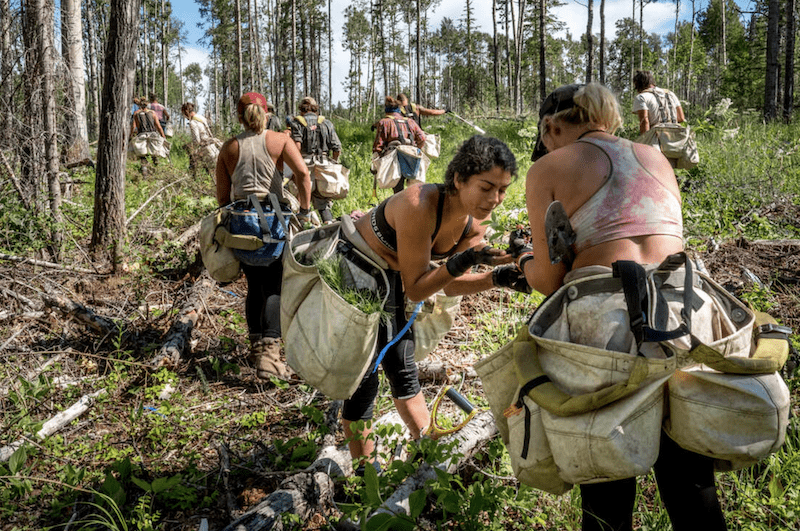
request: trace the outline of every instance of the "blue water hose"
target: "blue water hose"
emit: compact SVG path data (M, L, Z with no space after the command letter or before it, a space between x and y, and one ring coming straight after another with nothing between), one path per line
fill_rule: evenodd
M408 321L398 334L395 335L380 352L375 363L372 373L376 372L378 367L385 356L389 348L399 341L410 328L423 305L425 301L420 301L416 306Z

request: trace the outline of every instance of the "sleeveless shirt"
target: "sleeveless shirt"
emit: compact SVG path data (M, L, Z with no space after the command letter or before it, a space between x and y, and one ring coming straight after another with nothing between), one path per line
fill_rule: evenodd
M385 207L390 197L382 202L370 212L370 222L373 232L378 239L384 246L393 252L397 253L397 235L396 231L388 222L385 217ZM465 227L459 239L451 249L444 253L435 254L431 248L431 260L441 260L448 257L454 253L460 243L469 233L471 229L473 220L471 214L468 219ZM439 193L437 208L436 224L434 232L431 238L431 243L435 240L441 225L443 213L445 194L443 185L437 183L437 189Z
M585 249L611 240L650 235L667 235L682 238L683 231L681 201L641 164L635 154L632 142L618 138L612 141L594 138L586 138L577 141L594 145L606 155L610 163L610 175L596 192L571 215L570 221L576 234L575 250L579 252Z
M265 144L266 130L259 134L248 131L236 136L239 144L239 157L231 178L231 201L247 198L250 194L255 193L261 200L270 193L275 193L279 199L283 199L282 177L271 158Z

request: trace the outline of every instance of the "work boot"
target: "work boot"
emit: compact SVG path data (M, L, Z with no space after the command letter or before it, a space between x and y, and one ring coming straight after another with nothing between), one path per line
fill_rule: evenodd
M276 338L266 337L262 337L256 333L251 336L251 346L249 360L255 367L257 377L263 379L268 379L273 376L286 380L291 376L291 373L286 365L280 360L280 340Z

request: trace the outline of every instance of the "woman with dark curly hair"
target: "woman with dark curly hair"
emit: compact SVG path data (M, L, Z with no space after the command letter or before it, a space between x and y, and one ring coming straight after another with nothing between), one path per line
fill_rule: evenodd
M449 295L469 294L500 286L527 291L527 285L514 265L476 273L471 272L473 265L484 264L493 266L512 262L512 256L489 246L482 240L487 226L481 224L504 199L507 188L516 176L517 168L515 157L503 142L494 138L475 136L463 143L448 166L444 184L416 184L388 198L356 222L355 227L370 248L389 264L390 293L385 308L390 314L391 330L398 331L406 325L405 298L419 302L443 290ZM420 388L414 354L413 328L387 351L382 363L397 408L413 439L418 439L430 422L430 415ZM369 371L354 395L345 401L342 416L352 458L371 456L375 443L368 437L369 429L357 431L351 423L371 419L379 385L377 372ZM378 337L378 352L388 344L386 325L382 325ZM447 260L442 266L431 265L431 260Z

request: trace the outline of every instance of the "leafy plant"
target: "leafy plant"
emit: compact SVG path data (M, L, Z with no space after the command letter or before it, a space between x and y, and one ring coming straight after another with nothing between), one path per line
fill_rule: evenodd
M329 258L315 257L313 261L314 266L319 270L320 277L338 294L349 304L366 314L380 313L383 318L388 318L389 314L383 308L383 302L376 292L368 289L359 289L355 287L350 279L343 260L340 256L336 255Z

